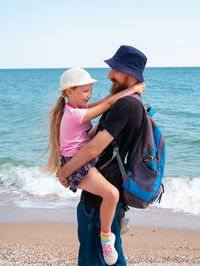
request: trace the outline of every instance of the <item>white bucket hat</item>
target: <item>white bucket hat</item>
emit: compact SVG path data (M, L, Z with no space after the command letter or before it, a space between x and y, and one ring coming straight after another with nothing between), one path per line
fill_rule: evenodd
M68 70L67 70L61 75L60 82L60 86L59 90L62 91L68 88L77 86L89 84L98 82L96 81L98 80L94 80L87 71L81 68L72 68Z

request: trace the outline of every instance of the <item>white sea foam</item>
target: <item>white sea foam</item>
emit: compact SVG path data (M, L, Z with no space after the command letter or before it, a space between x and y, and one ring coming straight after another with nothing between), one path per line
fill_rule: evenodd
M74 206L77 202L80 196L80 189L75 194L68 189L64 188L58 181L55 175L50 176L42 173L38 167L13 166L12 164L2 165L0 169L0 182L3 184L0 188L0 192L8 193L12 194L13 201L17 206L25 208L60 208L68 206ZM200 215L200 195L199 191L200 183L200 178L198 177L191 179L187 177L165 177L164 179L165 191L160 204L156 204L157 207L162 208L167 208L172 209L177 212L183 212L198 215Z
M77 191L77 193L74 193L68 189L65 188L60 184L55 175L50 175L44 174L40 171L39 167L31 167L17 166L17 167L8 164L0 167L0 180L4 187L2 192L9 192L8 188L12 186L12 195L14 186L19 193L20 190L20 195L18 192L14 201L18 206L23 207L32 207L39 208L43 207L47 208L52 207L63 207L68 205L78 199L80 195L80 191Z
M195 178L191 179L187 177L171 178L165 178L165 193L164 193L160 204L156 205L162 208L170 208L174 210L174 211L188 213L198 215L200 214L200 195L199 191L200 185L200 178Z

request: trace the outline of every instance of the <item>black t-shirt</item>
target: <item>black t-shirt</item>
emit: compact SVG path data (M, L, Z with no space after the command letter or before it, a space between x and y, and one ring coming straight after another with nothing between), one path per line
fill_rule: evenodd
M120 99L113 105L112 109L103 114L99 121L99 125L97 131L101 131L105 129L112 135L119 146L119 152L123 161L128 152L130 148L134 143L141 128L143 115L143 108L140 102L136 98L129 96ZM116 158L110 164L103 169L99 170L104 177L121 191L122 187L122 179ZM90 206L90 207L99 209L101 202L101 197L95 195L85 191L83 191L81 195L81 201L85 204ZM97 169L111 158L113 153L113 147L111 143L100 155L99 160L95 166Z

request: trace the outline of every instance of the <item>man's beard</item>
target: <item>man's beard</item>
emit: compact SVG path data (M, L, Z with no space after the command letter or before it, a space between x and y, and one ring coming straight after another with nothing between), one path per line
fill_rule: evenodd
M118 80L112 79L111 80L113 83L111 87L110 93L112 94L110 95L113 95L127 88L128 86L127 87L127 82L125 82L122 84L117 81Z

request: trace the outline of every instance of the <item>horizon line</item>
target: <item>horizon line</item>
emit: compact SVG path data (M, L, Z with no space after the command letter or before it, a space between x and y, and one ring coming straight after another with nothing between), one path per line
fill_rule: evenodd
M0 68L0 70L12 70L29 69L69 69L74 67L14 67L12 68ZM199 68L200 66L149 66L145 67L145 69L150 68ZM90 69L94 68L92 69L98 68L105 69L109 69L109 67L81 67L83 68Z

